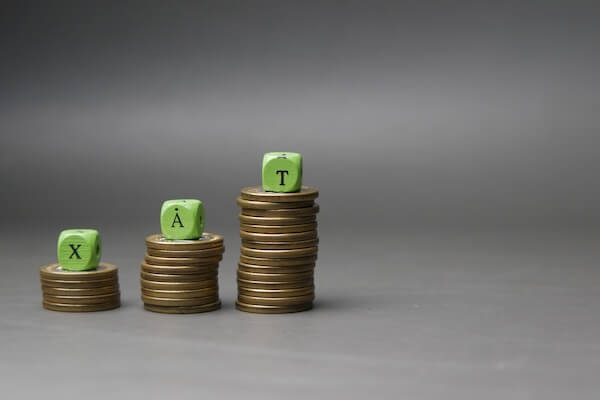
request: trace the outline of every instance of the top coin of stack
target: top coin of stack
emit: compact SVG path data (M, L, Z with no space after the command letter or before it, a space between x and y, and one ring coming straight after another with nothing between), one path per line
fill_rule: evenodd
M72 312L85 312L109 310L120 306L120 297L117 268L112 264L100 263L101 249L100 237L97 230L89 229L71 229L60 232L57 249L59 263L41 267L40 272L41 285L43 296L43 307L50 310Z
M218 289L218 266L224 251L223 239L221 235L203 232L204 222L204 211L202 202L194 199L166 200L161 210L161 234L152 235L146 238L147 250L141 265L141 296L145 309L156 312L185 314L212 311L220 308Z
M238 267L238 300L235 305L239 310L257 313L283 313L303 311L311 308L314 297L314 269L317 257L318 241L316 215L319 211L319 206L315 202L319 190L305 185L286 192L265 191L265 172L266 168L263 164L263 185L243 188L237 201L242 210L239 216L240 223L241 251ZM271 183L275 186L288 183L285 178L289 175L301 179L301 165L289 174L282 173L289 170L273 168L271 172L278 172L282 179ZM275 154L282 154L287 157L295 153L267 153L265 159Z

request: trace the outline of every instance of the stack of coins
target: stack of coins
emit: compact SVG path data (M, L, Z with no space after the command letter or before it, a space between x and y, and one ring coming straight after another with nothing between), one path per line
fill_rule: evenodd
M43 296L43 307L50 310L72 312L89 312L113 309L120 307L120 296L118 278L118 270L116 266L105 263L101 263L96 269L83 271L72 271L64 270L58 263L41 267L40 272L41 285Z
M141 296L145 309L154 312L177 314L184 314L205 312L219 309L221 305L218 292L218 266L224 251L223 236L205 232L201 238L193 240L172 240L166 239L160 234L152 235L146 238L147 251L141 266Z
M237 272L238 282L238 298L236 305L239 310L248 312L273 314L304 311L312 308L314 297L314 272L318 241L316 215L320 208L314 201L318 196L318 190L304 185L299 192L287 193L264 192L261 186L243 188L237 202L241 208L240 221L241 251Z

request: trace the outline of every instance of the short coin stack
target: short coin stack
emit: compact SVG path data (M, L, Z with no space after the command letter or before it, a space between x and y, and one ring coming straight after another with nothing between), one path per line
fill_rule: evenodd
M120 307L120 296L118 278L118 269L113 265L101 262L96 269L81 271L72 271L64 270L59 264L45 265L40 270L41 285L43 296L43 307L50 310L72 312L88 312L109 310Z
M220 308L220 303L218 291L218 266L224 251L223 236L205 232L201 238L192 240L172 240L166 239L160 234L152 235L146 238L147 251L141 266L141 296L145 309L154 312L177 314L185 314L212 311Z
M240 221L241 251L237 272L238 282L238 298L236 305L239 310L247 312L277 314L304 311L312 308L314 297L314 270L317 257L318 241L316 215L320 208L314 201L318 196L318 190L304 185L299 192L287 193L265 192L261 186L243 188L237 202L241 208Z

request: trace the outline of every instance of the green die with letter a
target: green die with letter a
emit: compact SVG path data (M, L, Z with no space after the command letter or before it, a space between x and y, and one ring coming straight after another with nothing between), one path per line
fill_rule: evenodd
M302 157L299 153L283 152L271 152L265 154L263 158L262 171L262 182L263 190L271 192L296 192L300 191L302 182Z
M94 269L98 266L101 256L101 242L99 232L94 229L69 229L62 231L59 235L57 246L57 252L58 262L64 270L81 271Z
M194 199L178 199L174 200L168 200L163 203L161 210L161 230L164 237L168 239L177 239L181 240L190 239L198 239L203 235L204 225L204 207L201 201Z

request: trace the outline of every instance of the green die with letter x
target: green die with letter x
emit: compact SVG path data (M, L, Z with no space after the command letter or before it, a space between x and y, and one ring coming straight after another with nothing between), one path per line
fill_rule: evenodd
M58 262L64 270L81 271L94 269L98 266L101 256L101 244L99 232L94 229L68 229L61 232L58 239L57 248L57 252Z

